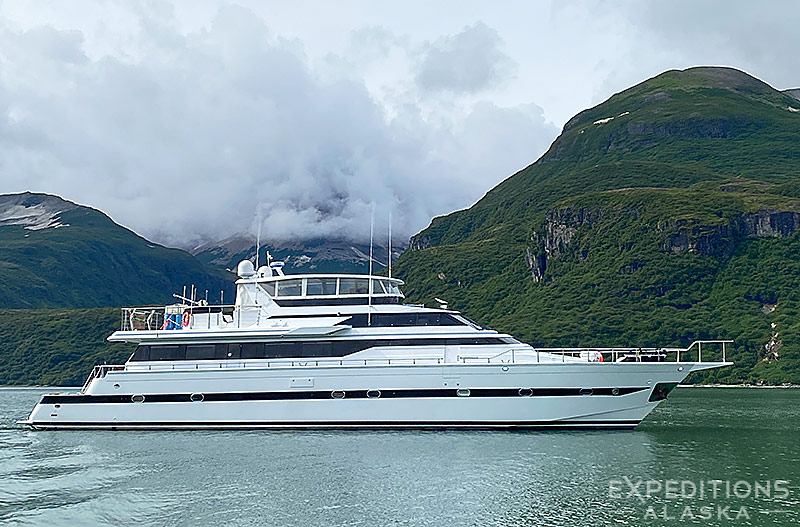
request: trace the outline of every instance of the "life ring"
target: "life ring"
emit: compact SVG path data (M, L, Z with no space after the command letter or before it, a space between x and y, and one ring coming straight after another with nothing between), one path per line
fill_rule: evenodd
M190 323L191 319L191 315L189 310L188 309L183 312L182 319L182 327L188 327Z

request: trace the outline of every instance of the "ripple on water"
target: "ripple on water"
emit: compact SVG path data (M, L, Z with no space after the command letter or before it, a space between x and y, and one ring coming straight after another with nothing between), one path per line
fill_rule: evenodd
M415 526L468 525L482 526L605 525L641 525L645 507L635 500L609 500L608 481L620 477L670 479L781 478L800 483L800 392L784 390L676 390L668 401L634 432L263 432L198 431L190 432L31 432L24 429L0 429L0 522L45 525L215 526L219 525L332 526L402 525ZM27 413L42 391L0 390L0 424L12 423ZM795 485L792 496L773 505L793 511L786 521L798 519L800 491ZM768 514L752 518L752 525L776 525Z

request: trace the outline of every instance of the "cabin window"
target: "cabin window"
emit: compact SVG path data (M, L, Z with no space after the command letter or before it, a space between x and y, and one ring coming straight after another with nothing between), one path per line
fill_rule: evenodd
M256 358L264 358L264 343L243 343L241 346L241 359Z
M284 280L277 282L277 297L290 296L302 296L302 279L291 279L287 280Z
M332 353L332 347L330 342L315 342L311 343L303 343L302 348L300 352L300 356L305 357L330 357Z
M309 278L307 281L307 289L306 296L321 296L336 295L337 282L337 278Z
M133 361L145 361L149 360L149 356L150 346L144 345L139 345L136 349L130 360Z
M383 284L385 288L387 293L393 295L400 295L401 293L400 289L394 283L387 281L383 281Z
M340 278L339 295L356 294L369 294L369 279Z
M266 358L274 358L298 356L297 343L266 343L265 348L265 352L264 354Z
M385 294L382 284L380 280L373 280L372 283L372 293L375 294Z
M215 344L194 344L186 346L186 360L201 360L213 358L215 353Z
M181 345L154 345L150 347L150 351L149 360L153 361L168 360L181 360L185 359L185 352L186 354L185 346Z
M274 281L270 282L268 282L260 284L259 284L266 293L268 295L271 297L275 297L275 291L276 287Z

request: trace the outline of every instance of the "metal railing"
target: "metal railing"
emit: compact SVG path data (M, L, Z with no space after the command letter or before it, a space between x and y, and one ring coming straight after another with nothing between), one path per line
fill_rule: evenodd
M232 313L236 306L230 305L207 305L201 306L179 305L171 306L149 307L127 307L121 308L121 314L120 331L148 331L194 329L207 329L223 327L225 324L233 321Z
M106 376L109 371L122 371L126 370L126 365L98 365L93 367L92 371L85 382L81 389L81 393L85 393L92 381L98 378L102 378Z
M164 326L165 307L145 307L121 308L121 320L120 327L121 331L150 330L148 331L159 330Z
M514 364L553 363L558 361L542 360L543 354L560 355L565 363L568 356L574 359L586 359L586 362L665 362L671 360L670 353L676 353L676 362L681 362L682 357L696 348L698 361L702 363L702 346L717 345L721 346L721 362L727 362L727 345L734 341L728 340L704 340L693 342L688 348L513 348L489 357L461 356L454 362L461 364ZM94 378L103 378L109 371L141 371L242 369L285 368L296 368L345 366L415 366L452 364L441 357L420 357L416 358L321 359L288 360L284 359L255 359L248 361L232 359L217 361L210 360L194 362L184 361L161 364L157 363L95 366L82 391L85 391ZM598 360L598 356L586 352L592 352L604 356L603 361ZM570 360L571 364L582 362Z

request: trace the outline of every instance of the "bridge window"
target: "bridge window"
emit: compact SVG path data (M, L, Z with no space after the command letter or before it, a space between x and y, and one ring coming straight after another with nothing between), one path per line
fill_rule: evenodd
M369 279L347 278L341 278L339 286L339 295L354 294L369 294Z
M288 296L302 296L302 279L290 279L288 280L282 280L277 282L277 297Z
M307 288L306 295L309 296L325 295L325 296L337 294L337 278L309 278L307 281Z
M276 286L274 281L272 282L268 282L259 284L262 288L270 297L274 297L275 296Z

